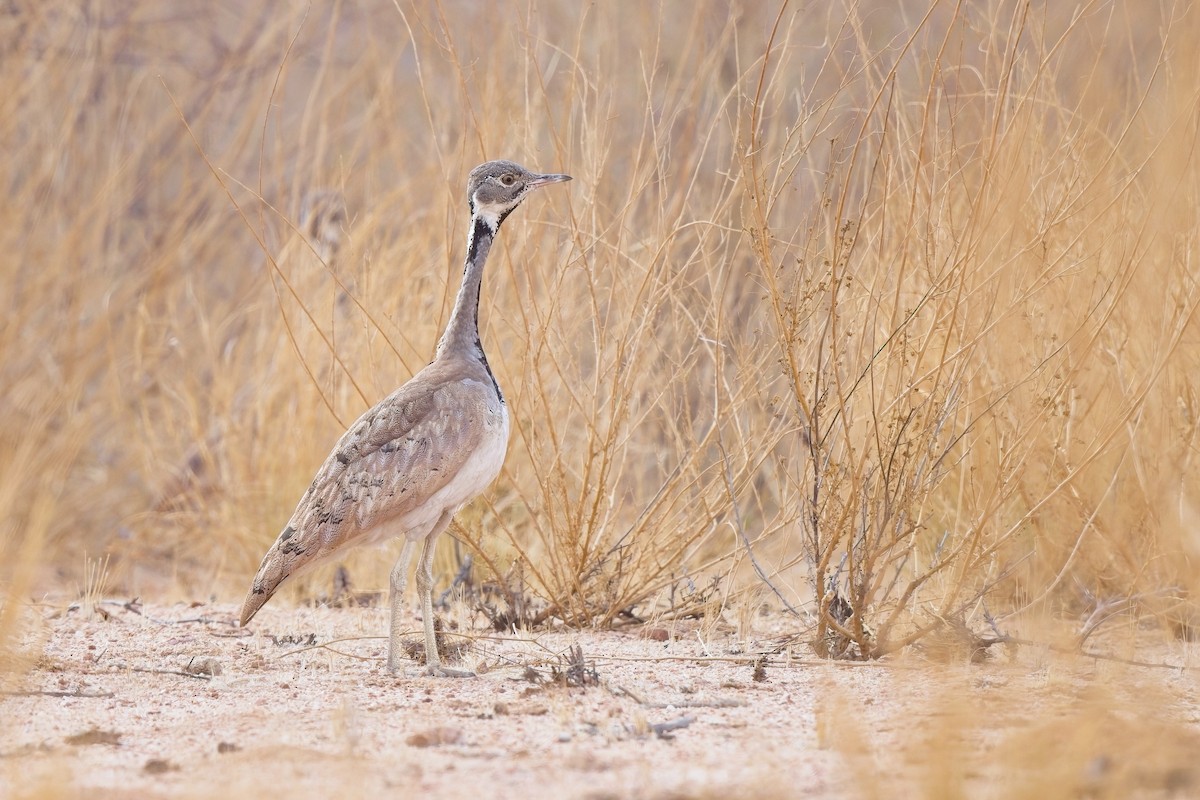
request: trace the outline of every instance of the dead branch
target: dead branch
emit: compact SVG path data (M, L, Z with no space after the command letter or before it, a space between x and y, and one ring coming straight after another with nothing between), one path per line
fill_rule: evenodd
M658 738L667 739L673 738L673 731L684 729L694 722L695 718L691 716L683 716L670 721L659 723L653 723L649 726Z

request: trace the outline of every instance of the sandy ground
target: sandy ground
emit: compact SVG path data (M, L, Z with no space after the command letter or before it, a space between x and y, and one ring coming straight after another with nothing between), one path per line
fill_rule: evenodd
M677 626L665 642L649 638L646 632L569 632L497 637L480 632L461 663L481 672L473 679L429 679L416 664L395 678L383 668L386 614L380 609L265 608L248 631L236 629L232 606L144 606L138 613L114 604L100 607L108 614L48 613L36 643L45 650L36 668L0 698L0 796L269 797L286 789L287 797L421 796L456 798L563 798L1055 796L1197 796L1200 792L1198 683L1192 669L1146 668L1027 649L974 665L960 656L935 664L927 653L869 665L817 662L801 642L772 655L756 681L750 654L779 648L789 620L760 618L748 643L739 642L734 625ZM1188 663L1188 646L1167 644L1157 656ZM567 671L564 654L580 647L586 668ZM1153 714L1138 714L1155 697Z

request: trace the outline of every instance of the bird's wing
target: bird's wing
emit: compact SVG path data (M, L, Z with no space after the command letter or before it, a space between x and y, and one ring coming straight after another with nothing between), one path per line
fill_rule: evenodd
M244 626L288 577L314 567L345 547L360 542L368 531L412 511L446 485L463 466L484 436L483 416L472 409L486 402L482 384L475 381L423 381L415 378L361 416L340 439L300 501L289 522L264 557L242 609L241 621Z

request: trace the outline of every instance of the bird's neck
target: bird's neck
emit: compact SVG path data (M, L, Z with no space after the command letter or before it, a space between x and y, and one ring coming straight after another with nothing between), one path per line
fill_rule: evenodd
M476 356L486 363L479 334L478 310L482 277L488 254L498 228L498 221L494 224L478 215L473 215L462 282L450 319L437 347L436 357L440 358L451 354Z

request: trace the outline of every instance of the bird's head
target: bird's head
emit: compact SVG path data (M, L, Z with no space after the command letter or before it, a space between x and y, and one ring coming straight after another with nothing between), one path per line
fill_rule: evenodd
M570 176L563 174L541 174L532 172L511 161L497 160L479 165L471 171L468 182L468 195L473 216L483 221L494 233L507 215L532 191L544 185L572 180Z

